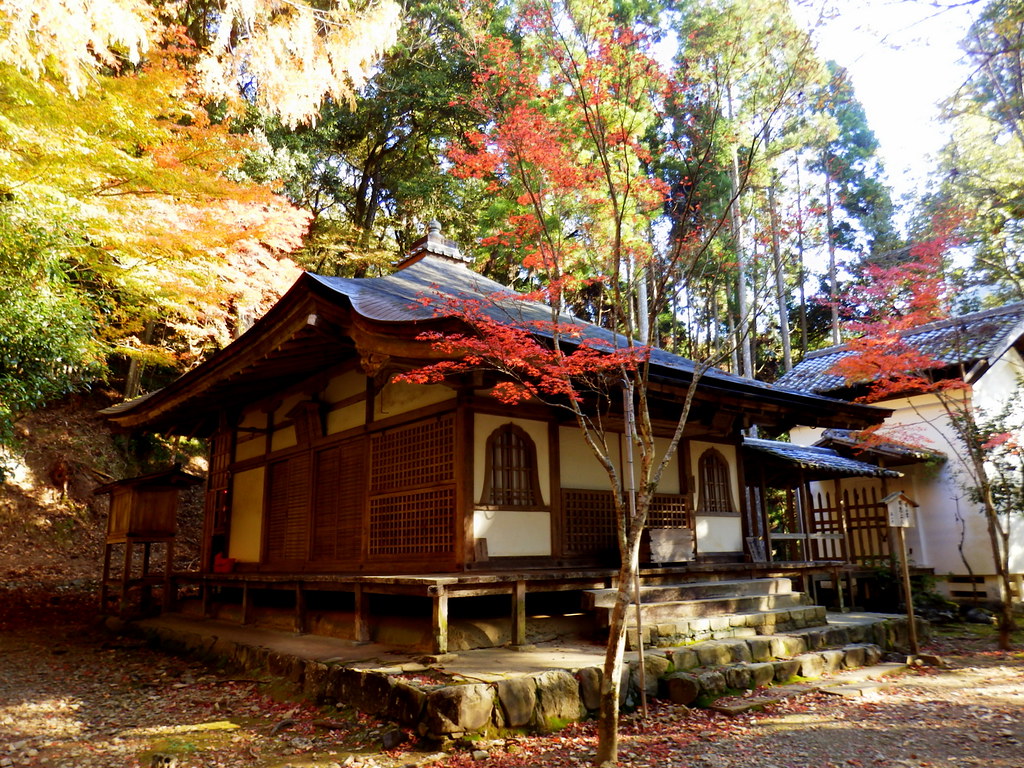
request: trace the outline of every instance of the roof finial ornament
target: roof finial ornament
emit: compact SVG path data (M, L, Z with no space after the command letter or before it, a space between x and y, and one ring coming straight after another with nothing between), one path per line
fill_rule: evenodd
M429 255L466 266L472 265L472 258L462 254L457 243L443 236L441 221L432 218L428 223L428 231L426 235L413 243L409 253L397 266L399 270L418 262L424 255Z

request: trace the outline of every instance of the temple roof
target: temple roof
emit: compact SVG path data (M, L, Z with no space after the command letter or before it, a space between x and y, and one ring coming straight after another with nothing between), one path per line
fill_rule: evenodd
M1024 335L1024 301L922 325L903 332L901 338L920 353L935 361L943 368L963 365L968 371L968 376L977 376ZM844 377L831 373L837 362L853 353L845 344L812 352L778 380L777 384L823 394L851 388Z
M361 361L364 368L382 359L406 369L440 358L429 343L417 338L425 331L455 332L467 330L459 309L470 301L493 320L525 329L539 337L552 336L552 311L548 306L519 297L507 287L473 272L454 244L432 228L394 274L373 278L337 278L304 273L281 299L241 337L163 389L106 409L103 413L118 426L186 434L210 433L217 411L283 390L293 383L336 366L347 357ZM891 411L829 398L798 389L742 378L715 368L700 369L699 392L718 394L740 403L749 423L763 423L786 429L792 423L859 428L881 421ZM655 348L650 353L651 379L663 393L685 389L699 372L694 361ZM598 347L621 348L627 344L625 337L563 313L557 320L563 343L571 344L584 339ZM678 395L661 395L670 401Z

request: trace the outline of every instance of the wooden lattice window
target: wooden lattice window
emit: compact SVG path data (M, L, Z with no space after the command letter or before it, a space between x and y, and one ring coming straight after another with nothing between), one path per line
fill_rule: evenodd
M454 553L456 515L455 440L454 415L447 415L375 434L371 437L368 555L371 559L390 559L421 555L433 558Z
M233 432L227 428L220 428L213 436L205 501L206 505L206 513L212 521L212 529L215 534L223 534L227 529L229 512L228 503L228 491L230 484L230 466L233 449Z
M561 496L562 512L565 520L564 533L564 543L566 554L603 554L618 552L618 539L616 531L616 517L614 495L609 491L569 489L563 489Z
M542 506L542 498L539 487L536 452L533 441L521 427L510 423L500 427L492 432L487 441L485 482L480 504L485 506L525 508L538 508Z
M616 516L614 495L609 491L573 489L563 489L561 496L561 506L565 522L565 550L567 554L606 554L618 551L618 539L616 531ZM647 522L648 527L684 529L692 527L689 509L684 494L656 494L651 501Z
M372 468L371 493L376 494L422 486L435 485L454 481L455 466L454 455L454 417L450 414L440 418L409 425L373 435L371 449Z
M700 495L699 512L707 514L736 514L733 504L728 463L725 458L717 449L710 448L701 455L698 464L698 469L700 484Z
M679 494L656 494L652 499L648 513L647 528L668 528L683 529L692 527L686 497Z
M373 557L392 557L418 554L433 555L450 553L454 547L455 487L442 487L372 498L370 504L370 529L369 554Z

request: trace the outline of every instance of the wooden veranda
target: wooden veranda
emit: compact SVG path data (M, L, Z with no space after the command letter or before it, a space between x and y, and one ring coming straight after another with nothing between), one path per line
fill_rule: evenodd
M507 597L505 616L511 623L511 646L527 644L527 597L616 587L618 571L610 568L580 569L557 568L510 572L402 575L363 575L224 573L179 573L174 576L175 608L181 610L191 596L195 611L206 618L226 618L245 625L255 622L255 604L269 595L276 595L277 612L288 619L294 632L309 632L318 609L311 605L311 596L326 596L329 603L343 606L351 621L345 636L359 644L371 641L374 622L380 618L369 606L372 596L396 596L418 600L422 606L429 605L430 643L432 653L446 653L449 648L449 626L451 601L477 597ZM640 576L644 586L692 581L789 577L812 583L813 577L831 576L839 563L776 562L768 563L693 563L641 569Z

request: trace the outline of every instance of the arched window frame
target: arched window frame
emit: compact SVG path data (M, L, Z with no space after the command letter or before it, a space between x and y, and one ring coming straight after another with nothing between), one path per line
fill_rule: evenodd
M731 478L729 464L724 455L715 448L708 448L701 455L698 461L698 474L700 491L698 512L702 514L721 515L731 515L736 514L733 498Z
M481 507L500 509L541 510L548 509L543 503L537 466L537 454L535 444L526 431L516 424L510 422L495 429L488 437L486 447L486 463L483 489L479 503Z

